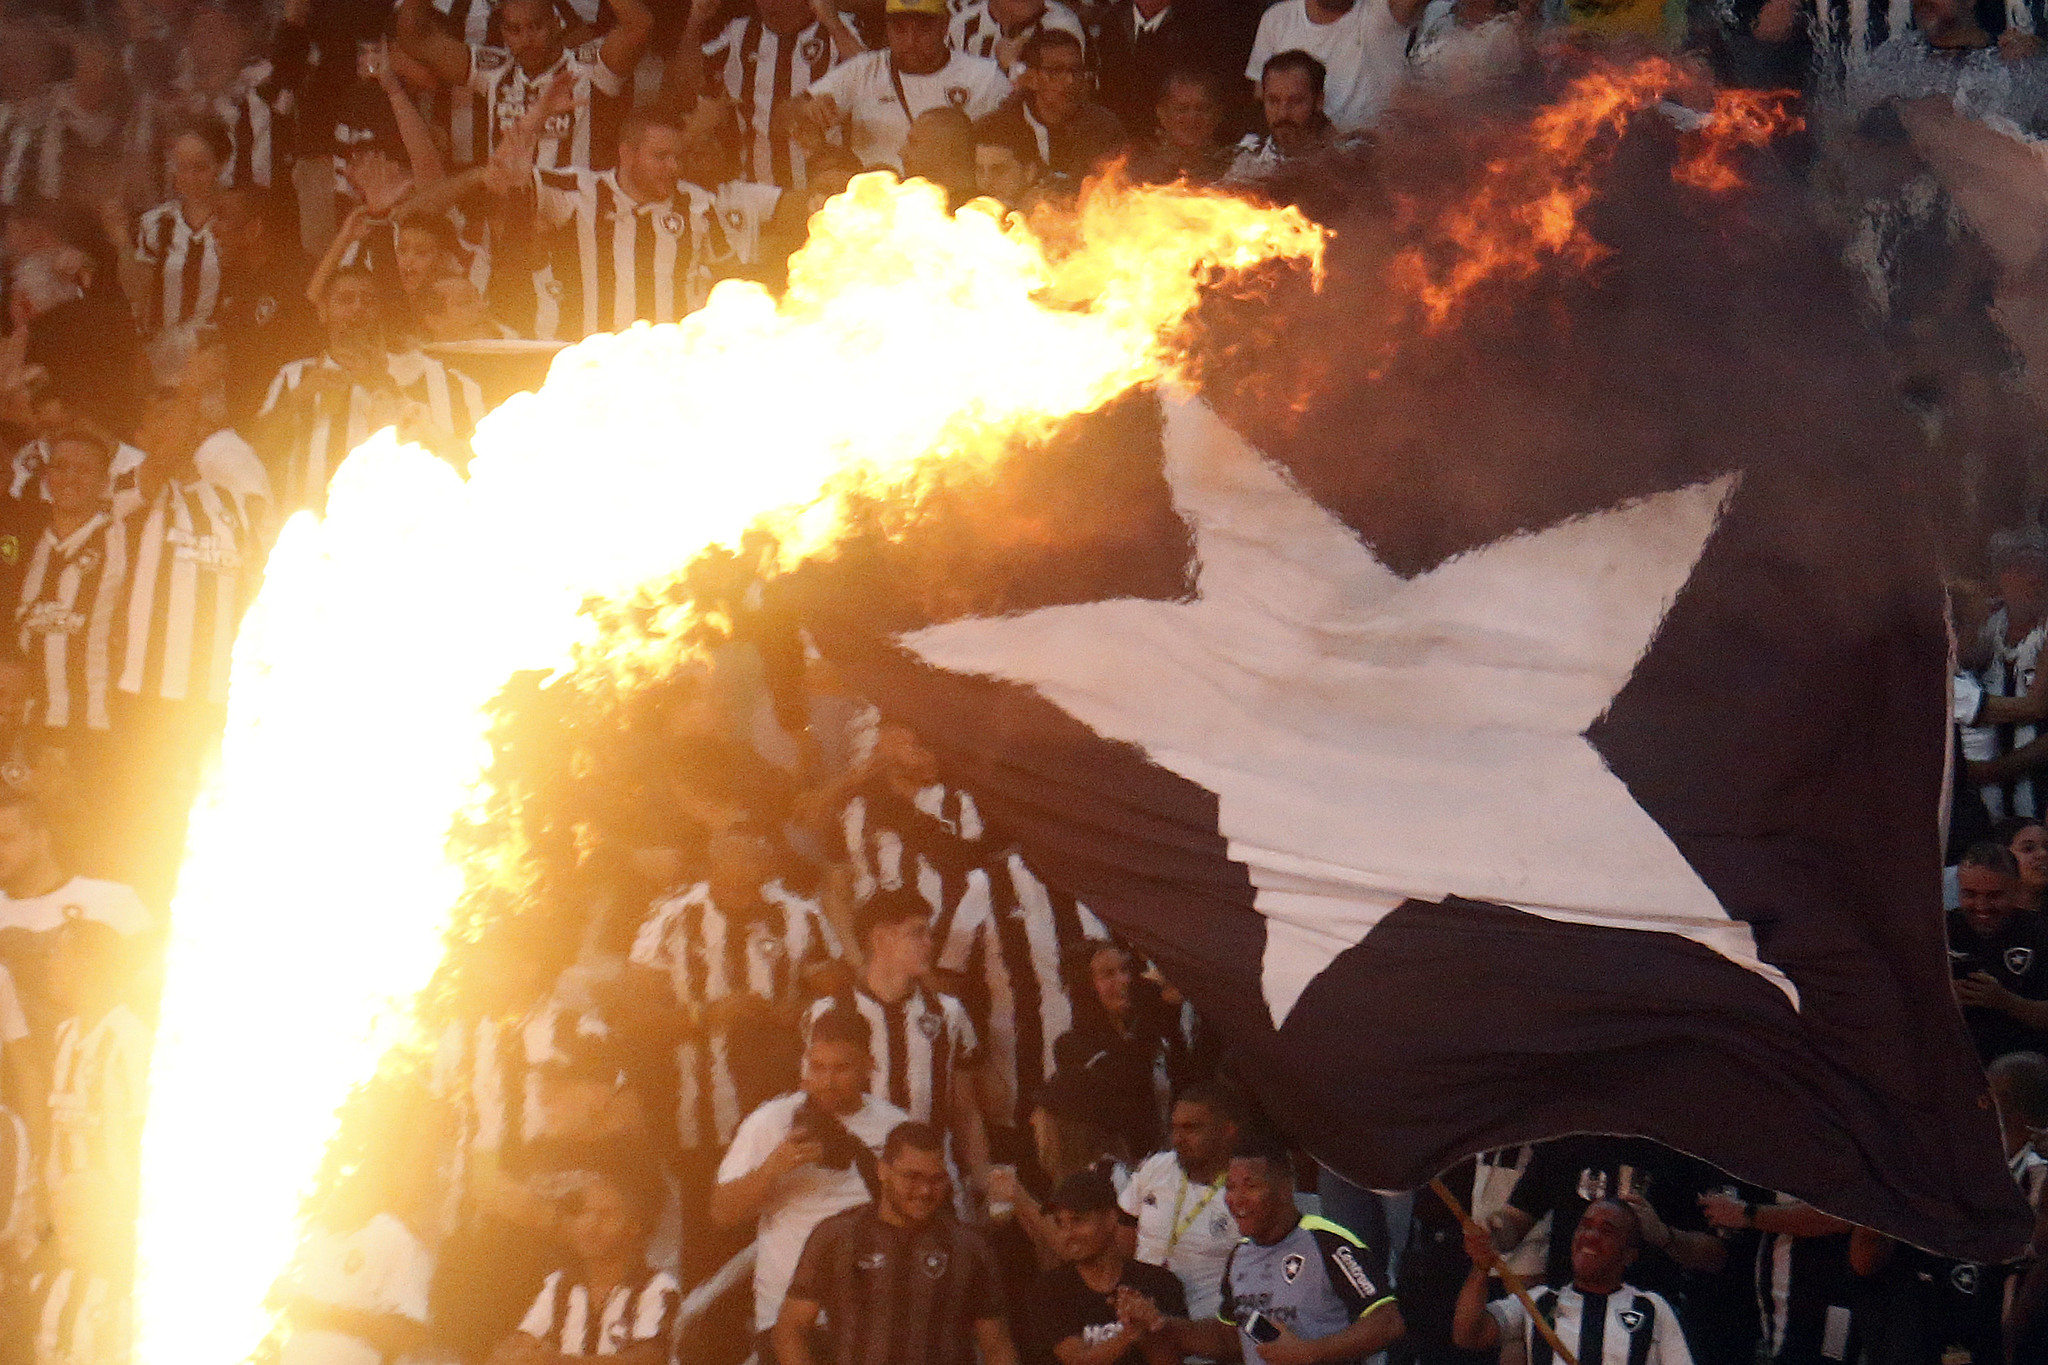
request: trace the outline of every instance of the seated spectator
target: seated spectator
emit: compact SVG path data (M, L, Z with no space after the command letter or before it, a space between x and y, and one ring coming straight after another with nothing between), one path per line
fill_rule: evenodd
M1184 1358L1166 1333L1125 1321L1120 1309L1128 1295L1141 1295L1158 1308L1162 1320L1187 1317L1181 1282L1166 1269L1130 1258L1121 1247L1117 1194L1108 1177L1085 1171L1068 1176L1053 1191L1045 1206L1054 1224L1061 1263L1033 1282L1020 1309L1022 1358L1027 1365L1103 1365L1135 1357L1153 1365L1176 1365Z
M1619 1201L1602 1199L1589 1206L1570 1238L1570 1282L1541 1290L1533 1297L1538 1310L1585 1365L1693 1365L1676 1312L1664 1296L1629 1285L1624 1278L1642 1250L1642 1231L1631 1208ZM1498 1257L1485 1229L1474 1223L1467 1228L1467 1246L1474 1263L1458 1302L1453 1331L1455 1343L1466 1350L1492 1351L1508 1341L1521 1349L1523 1359L1540 1359L1548 1351L1528 1311L1514 1296L1487 1302L1488 1269Z
M615 24L603 38L568 48L561 14L549 0L506 0L498 11L504 47L467 44L439 27L427 0L403 0L398 10L396 33L402 48L446 87L474 92L484 105L487 156L496 151L499 138L517 126L560 74L570 82L569 109L551 115L538 136L534 164L541 169L601 169L614 143L612 130L623 110L626 88L653 33L653 15L642 0L610 0Z
M995 62L953 50L947 40L949 10L945 0L886 0L887 51L855 55L814 82L799 106L799 116L810 120L821 133L842 135L844 144L864 165L903 170L903 151L914 118L931 109L950 106L975 119L994 111L1011 92L1010 82Z
M281 516L302 507L324 509L327 484L345 455L384 426L397 425L403 438L424 440L442 454L465 459L464 444L485 409L481 391L472 379L415 350L394 350L389 342L384 300L370 272L350 267L334 274L317 306L327 341L321 355L287 363L274 378L258 419L258 445L270 467Z
M1981 1058L1987 1062L2012 1051L2043 1051L2048 1041L2048 941L2042 925L2032 916L2021 914L2015 906L2020 874L2011 853L1994 843L1982 843L1967 850L1957 869L1959 905L1949 916L1948 941L1954 992Z
M1197 1320L1213 1317L1220 1304L1220 1288L1225 1268L1241 1234L1223 1193L1231 1155L1242 1136L1242 1108L1227 1090L1211 1084L1186 1087L1177 1098L1171 1115L1171 1147L1146 1159L1119 1197L1122 1210L1136 1220L1136 1258L1174 1272L1182 1286L1189 1316Z
M84 429L69 429L51 437L47 480L51 499L48 525L29 555L15 612L21 650L37 661L40 671L36 719L51 730L64 731L78 759L89 767L97 762L112 723L108 699L118 663L117 633L127 582L129 544L107 494L112 445Z
M814 1024L804 1056L802 1089L764 1104L745 1119L721 1161L710 1207L711 1217L725 1228L758 1221L754 1270L754 1326L764 1361L771 1358L769 1338L810 1233L825 1219L875 1198L876 1163L888 1135L909 1116L866 1091L872 1065L868 1023L853 1011L841 1009L825 1014Z
M1060 0L964 0L952 17L948 40L953 48L973 56L994 60L1013 80L1024 59L1024 48L1040 33L1065 32L1085 54L1086 29L1076 12Z
M904 178L924 179L944 189L953 208L963 204L975 194L975 124L958 109L943 107L927 110L912 121L902 152Z
M569 1267L551 1272L518 1329L493 1352L490 1365L538 1365L567 1356L611 1356L624 1365L665 1365L682 1292L672 1274L647 1265L647 1248L659 1205L643 1174L596 1171L565 1199L564 1238L573 1259Z
M1129 161L1129 174L1135 183L1158 184L1183 180L1196 186L1212 184L1227 174L1236 152L1220 139L1224 113L1222 89L1218 79L1198 69L1184 68L1168 74L1161 83L1161 94L1151 114L1158 130L1152 139L1136 145Z
M1008 209L1027 211L1036 198L1032 193L1046 173L1036 143L1028 128L1001 125L989 118L974 125L974 186L978 194L994 199Z
M1244 1237L1231 1252L1220 1281L1220 1305L1215 1319L1167 1319L1156 1304L1127 1291L1119 1316L1133 1331L1165 1335L1181 1351L1218 1360L1264 1361L1266 1365L1355 1365L1402 1338L1402 1315L1376 1257L1346 1229L1319 1217L1301 1215L1294 1201L1295 1180L1290 1154L1277 1139L1262 1137L1242 1141L1230 1161L1225 1198Z
M1502 1253L1512 1252L1547 1214L1551 1220L1546 1281L1557 1286L1569 1281L1574 1230L1587 1208L1600 1199L1617 1198L1633 1212L1645 1252L1633 1268L1634 1282L1670 1297L1676 1296L1684 1271L1713 1276L1726 1264L1727 1245L1707 1229L1698 1198L1719 1181L1710 1167L1646 1139L1580 1135L1538 1144L1508 1203L1493 1219L1494 1246Z
M998 109L980 120L981 128L1020 126L1030 133L1038 149L1040 161L1053 173L1081 180L1123 146L1124 133L1114 114L1092 99L1092 75L1088 70L1081 41L1063 29L1050 28L1036 34L1024 43L1015 90Z
M215 218L225 172L235 152L227 130L217 120L207 119L176 126L166 134L165 153L172 198L143 214L135 236L129 292L145 332L152 340L152 356L159 382L171 382L191 351L195 331L211 322L221 296L221 263Z
M1296 49L1275 54L1267 63L1259 85L1259 98L1268 132L1245 135L1226 179L1239 182L1256 181L1269 175L1287 161L1308 156L1330 145L1336 129L1324 112L1324 66L1314 57Z
M2028 913L2038 913L2048 908L2048 830L2040 821L2021 817L2009 817L1997 823L1992 832L1994 840L2003 844L2013 856L2019 872L2019 882L2015 895L2017 907Z
M1268 64L1280 53L1297 51L1316 59L1326 77L1318 83L1318 110L1325 113L1338 133L1351 134L1372 124L1406 76L1409 34L1423 10L1423 0L1281 0L1263 13L1244 76L1259 85L1262 101Z
M1135 141L1150 135L1155 111L1168 95L1170 76L1200 80L1222 106L1221 81L1226 78L1235 83L1242 64L1243 50L1232 50L1228 25L1212 0L1117 0L1107 11L1093 45L1100 99Z
M1990 538L1989 559L1996 580L1998 604L1986 619L1973 648L1982 657L1974 679L1981 687L1984 707L1996 699L2009 704L2028 698L2037 673L2038 656L2048 636L2048 531L2032 526L1997 533ZM2048 737L2037 723L2005 723L2006 717L1981 713L1971 718L1985 723L1964 730L1963 749L1968 777L1976 783L1991 817L2048 815L2048 807L2035 791L2035 769L2048 759Z
M1019 1360L1006 1324L1000 1276L994 1253L979 1231L947 1215L951 1194L942 1133L927 1123L908 1121L889 1133L877 1168L878 1198L820 1222L808 1238L771 1336L778 1365L893 1365L906 1359L944 1365L1015 1365ZM823 1339L814 1351L813 1333Z

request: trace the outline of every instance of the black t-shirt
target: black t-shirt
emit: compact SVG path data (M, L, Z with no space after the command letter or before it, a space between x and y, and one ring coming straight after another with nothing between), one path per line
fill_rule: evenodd
M245 436L254 438L253 422L279 369L291 361L319 354L326 339L311 303L305 298L306 270L295 252L283 255L268 268L226 282L227 294L213 316L226 354L228 421Z
M1553 1286L1571 1282L1571 1244L1579 1219L1591 1203L1632 1191L1642 1195L1672 1231L1706 1231L1706 1224L1697 1204L1698 1196L1722 1183L1709 1166L1642 1137L1576 1136L1539 1144L1509 1203L1539 1222L1546 1212L1554 1213L1545 1276ZM1646 1247L1628 1275L1632 1285L1675 1299L1681 1294L1681 1271L1666 1253Z
M1873 1306L1864 1336L1869 1365L1928 1365L1959 1349L1975 1362L2002 1360L2001 1312L2007 1269L1951 1260L1900 1244L1873 1287Z
M1999 984L2026 1000L2048 999L2048 933L2044 933L2039 913L2015 912L1995 935L1979 936L1959 910L1948 915L1948 943L1952 978L1961 979L1980 971L1991 975ZM1966 1025L1985 1063L2009 1052L2048 1049L2048 1033L2024 1025L1999 1011L1967 1007L1963 1012Z
M1099 1293L1089 1287L1072 1264L1064 1264L1042 1274L1031 1287L1022 1306L1023 1331L1020 1345L1025 1365L1055 1365L1057 1343L1079 1335L1088 1347L1104 1341L1118 1326L1113 1292ZM1167 1317L1186 1317L1184 1291L1177 1276L1165 1268L1127 1259L1118 1283L1150 1297Z
M825 1219L811 1232L793 1276L788 1298L820 1304L824 1311L823 1333L829 1343L823 1358L837 1365L976 1365L975 1322L1005 1317L1000 1275L991 1248L980 1232L943 1215L916 1229L899 1228L882 1220L871 1203Z

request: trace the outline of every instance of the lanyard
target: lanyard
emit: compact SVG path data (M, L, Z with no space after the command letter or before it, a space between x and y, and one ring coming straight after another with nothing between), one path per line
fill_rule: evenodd
M1204 1195L1183 1218L1181 1212L1189 1187L1188 1177L1183 1171L1174 1209L1173 1221L1167 1247L1167 1256L1171 1254L1178 1242L1223 1187L1224 1181L1221 1175L1208 1186Z

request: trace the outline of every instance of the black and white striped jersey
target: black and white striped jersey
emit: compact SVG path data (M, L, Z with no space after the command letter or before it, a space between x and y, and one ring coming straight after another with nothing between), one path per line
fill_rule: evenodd
M51 728L110 729L108 697L114 674L117 630L125 597L128 547L124 527L110 510L103 509L68 535L59 537L54 527L46 527L29 557L16 614L19 647L38 668L38 694L34 717Z
M567 1356L606 1356L643 1342L661 1343L666 1348L681 1299L680 1285L670 1273L644 1267L611 1290L602 1305L592 1304L589 1286L575 1280L567 1270L552 1271L517 1330L553 1350Z
M998 47L1004 35L1000 24L989 12L987 0L969 0L954 7L949 36L953 48L969 55L999 61ZM1046 0L1043 13L1011 36L1020 43L1041 31L1057 30L1069 33L1088 51L1087 31L1075 11L1058 0ZM1014 74L1021 64L1014 58L1003 66L1007 74Z
M842 826L859 901L878 890L912 885L933 909L935 965L964 979L963 1000L980 1032L999 1117L1007 1111L1009 1124L1023 1121L1020 1107L1054 1070L1053 1044L1074 1025L1074 1008L1062 964L1085 939L1109 937L1107 929L1084 905L1040 879L1013 846L988 830L970 793L942 785L928 786L907 800L882 782L871 782L855 795L842 812Z
M138 227L135 248L136 259L150 268L151 276L144 330L152 334L209 321L221 298L221 258L212 220L196 228L186 219L180 201L173 199L144 212Z
M195 94L187 96L226 126L233 144L233 155L222 175L223 184L269 188L288 179L293 148L290 93L280 86L271 62L262 59L245 67L228 87L209 98Z
M1677 1315L1663 1296L1624 1285L1612 1294L1587 1294L1574 1287L1536 1289L1533 1302L1582 1365L1693 1365ZM1554 1353L1518 1299L1508 1297L1486 1305L1506 1338L1523 1342L1529 1365L1552 1365Z
M750 915L736 916L717 906L704 882L657 902L640 928L630 953L631 960L669 976L678 1006L695 1020L708 1006L737 995L751 996L766 1004L794 1008L804 1002L806 970L843 955L841 944L818 902L791 894L776 880L761 888L762 906ZM787 1077L753 1073L756 1049L719 1028L694 1033L678 1046L678 1133L684 1150L726 1145L747 1113L780 1091Z
M573 111L552 116L543 129L534 164L541 169L602 167L611 159L625 81L602 61L599 40L562 53L546 70L529 76L505 48L472 44L469 89L483 101L486 124L486 154L495 148L497 137L516 126L533 103L539 100L557 73L566 71L573 76L576 101Z
M489 141L482 97L467 87L434 90L419 98L422 115L447 132L450 161L456 166L478 165L488 157ZM433 0L434 7L444 18L453 35L472 48L501 46L496 4L489 0Z
M1979 644L1989 659L1978 675L1986 695L2010 698L2025 696L2033 685L2044 645L2048 645L2048 620L2035 625L2014 645L2007 644L2007 609L2001 606L1993 613L1980 634ZM1992 818L2018 816L2037 817L2048 812L2048 793L2040 790L2035 774L2024 773L2009 780L1980 787L1980 793ZM2028 745L2044 728L2031 724L1973 727L1965 736L1966 751L1969 757L1994 758ZM1989 744L1986 750L1978 751L1978 744Z
M117 1004L92 1023L73 1016L59 1023L54 1034L47 1182L53 1189L68 1175L90 1171L118 1171L135 1158L135 1152L119 1150L112 1144L138 1136L146 1106L151 1039L149 1027L126 1004Z
M341 373L343 368L327 355L289 362L275 376L258 417L266 461L278 486L280 516L303 507L323 509L328 481L347 454L393 420L394 407L404 407L431 439L459 449L486 410L481 390L471 378L417 351L391 353L387 367L393 388L373 392L358 381L351 383L346 396L307 383L308 375L321 371Z
M1858 1359L1854 1306L1859 1301L1858 1280L1849 1263L1848 1232L1819 1237L1795 1237L1785 1234L1759 1233L1755 1264L1755 1291L1760 1327L1759 1359L1789 1362ZM1798 1202L1782 1194L1775 1197L1779 1205Z
M669 199L643 202L631 198L612 171L556 170L535 172L536 206L540 219L554 231L548 262L537 281L535 335L574 341L592 333L622 331L636 321L671 323L704 304L717 277L758 260L761 226L771 215L782 191L773 186L731 181L714 194L684 182Z
M66 191L72 161L82 153L106 151L110 156L118 150L122 126L120 120L107 111L87 111L77 103L71 83L62 81L38 99L0 106L0 204L12 205L35 197L58 199Z
M253 547L232 496L203 478L187 483L167 481L147 510L128 519L134 529L120 691L170 701L198 701L226 705L233 643L249 583L244 560Z
M131 1327L129 1295L106 1277L65 1264L53 1257L27 1273L28 1319L35 1365L116 1365L129 1359Z
M886 1005L863 988L856 988L850 997L825 997L813 1002L806 1015L806 1028L831 1009L853 1007L868 1021L874 1069L869 1092L910 1114L914 1120L949 1123L959 1071L980 1065L979 1039L964 1005L955 998L919 985L903 1001Z
M779 102L805 95L813 82L851 54L838 51L828 31L817 21L786 35L769 28L757 12L730 21L722 32L704 46L707 67L721 78L730 97L736 102L742 129L741 178L800 192L807 188L804 153L791 132L778 135L772 125L772 112Z

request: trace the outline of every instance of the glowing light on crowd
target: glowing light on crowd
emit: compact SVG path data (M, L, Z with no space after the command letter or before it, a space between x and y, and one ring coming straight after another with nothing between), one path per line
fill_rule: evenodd
M1756 149L1804 124L1792 110L1793 93L1717 89L1699 110L1679 103L1699 80L1668 60L1653 57L1630 65L1596 68L1578 77L1520 133L1509 151L1489 162L1474 194L1436 222L1432 244L1403 252L1392 262L1392 282L1415 297L1432 327L1444 323L1473 289L1487 282L1526 280L1551 260L1578 271L1595 264L1606 250L1583 225L1582 216L1596 194L1596 177L1631 118L1663 101L1685 140L1671 177L1682 185L1711 194L1727 194L1746 183L1731 158L1741 149Z
M326 520L298 517L285 529L239 642L222 763L196 813L176 902L144 1154L136 1355L146 1365L228 1365L247 1358L273 1325L263 1300L296 1244L301 1201L335 1128L337 1107L408 1034L410 1003L433 971L466 873L446 849L451 823L482 796L487 704L516 670L562 668L579 648L604 650L583 604L665 582L699 553L771 517L797 557L830 548L841 497L854 489L911 498L930 462L995 459L1008 441L1176 372L1174 339L1208 281L1268 260L1319 263L1324 235L1298 214L1184 189L1108 190L1084 205L1056 252L978 210L948 217L938 191L871 175L822 211L779 304L754 286L727 285L684 324L593 338L558 358L542 392L514 398L481 425L470 478L385 434L354 454L334 478Z

